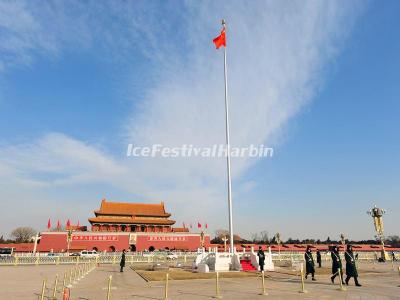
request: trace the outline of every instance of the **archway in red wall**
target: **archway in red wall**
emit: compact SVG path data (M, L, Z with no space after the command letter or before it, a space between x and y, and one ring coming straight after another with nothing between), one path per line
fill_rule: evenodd
M132 252L136 252L136 246L134 245L130 245L130 251Z
M151 246L147 249L151 252L155 251L155 247L153 246Z
M110 246L109 249L110 252L115 252L116 250L117 249L113 246Z
M91 249L95 251L98 252L98 248L97 247L94 247Z

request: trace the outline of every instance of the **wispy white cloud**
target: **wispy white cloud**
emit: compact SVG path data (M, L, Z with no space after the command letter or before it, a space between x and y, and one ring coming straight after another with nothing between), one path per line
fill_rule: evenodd
M360 9L358 2L336 1L255 1L250 4L244 1L222 2L184 2L177 7L172 3L158 7L153 3L139 1L134 3L111 2L65 5L58 2L47 4L40 10L22 2L7 2L0 4L0 26L5 34L0 34L0 62L4 66L32 62L37 52L58 56L65 48L77 51L91 51L95 48L110 54L106 56L135 65L137 54L149 63L148 73L153 77L152 86L143 91L139 100L133 95L135 108L119 135L124 137L121 148L129 142L139 146L155 144L174 146L189 144L201 146L223 143L224 137L223 71L222 52L214 50L211 40L219 32L221 16L228 21L228 66L232 143L236 145L261 144L272 146L276 143L274 137L301 108L308 103L323 82L325 66L338 52ZM72 187L93 182L103 182L146 199L168 200L172 211L183 220L193 218L193 209L200 218L208 218L210 223L216 226L225 226L221 213L225 208L225 161L221 159L129 159L109 154L99 146L76 140L62 134L50 134L32 143L8 146L0 148L0 177L11 175L22 184L35 185L39 188L68 185ZM233 161L233 173L237 183L257 160L237 159ZM257 183L245 180L243 186L233 188L238 192L252 189ZM10 14L20 17L11 19Z

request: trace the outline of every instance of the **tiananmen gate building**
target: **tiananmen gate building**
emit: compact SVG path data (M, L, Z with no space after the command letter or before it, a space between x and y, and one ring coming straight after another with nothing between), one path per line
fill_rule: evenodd
M91 225L91 231L84 231L82 227L70 227L76 230L56 231L47 231L41 233L40 240L37 246L37 251L44 252L57 252L89 250L104 251L121 251L124 249L132 251L174 250L183 250L194 251L203 246L210 247L210 235L202 233L190 233L188 228L178 227L173 227L175 221L170 219L171 214L165 211L165 207L163 202L156 204L112 202L103 199L99 209L94 211L95 217L87 219Z

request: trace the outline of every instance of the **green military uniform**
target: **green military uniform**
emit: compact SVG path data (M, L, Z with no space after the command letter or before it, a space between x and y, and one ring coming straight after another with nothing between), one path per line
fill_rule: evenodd
M358 274L355 261L354 254L352 251L347 251L345 252L346 268L346 275L350 277L358 277Z
M306 264L306 273L305 278L306 276L306 279L308 274L312 274L313 281L314 279L315 281L314 277L315 269L315 265L312 253L311 254L311 250L307 249L304 256Z
M358 274L355 260L353 251L352 250L351 246L350 246L345 253L346 267L346 274L347 276L345 281L347 285L351 277L353 277L355 282L356 287L357 286L361 286L358 281Z
M337 247L331 251L332 265L332 273L331 280L333 284L336 276L338 276L338 274L337 274L340 268L340 271L342 279L342 283L344 283L343 280L343 274L342 263L339 252Z

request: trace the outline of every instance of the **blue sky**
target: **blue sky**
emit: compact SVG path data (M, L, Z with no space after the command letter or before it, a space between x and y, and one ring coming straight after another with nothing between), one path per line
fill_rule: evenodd
M245 236L264 230L281 233L283 238L294 237L336 238L341 232L353 239L373 237L373 225L366 212L374 203L388 210L385 220L387 234L397 234L400 209L397 199L399 187L400 142L398 138L400 105L397 100L400 94L398 80L400 39L396 30L399 26L397 1L375 2L342 1L276 2L254 1L250 8L242 1L224 2L144 2L74 2L70 5L48 2L39 10L28 2L3 2L0 6L0 187L4 195L0 232L6 233L18 225L31 225L39 230L44 228L48 218L64 220L68 218L84 223L103 198L118 201L166 202L167 208L178 222L208 222L212 230L227 227L224 160L125 158L126 144L147 145L158 143L171 146L184 144L207 145L224 142L222 52L214 50L211 40L220 30L220 18L228 19L228 60L232 125L232 141L234 145L265 144L275 149L274 158L233 160L235 231Z

